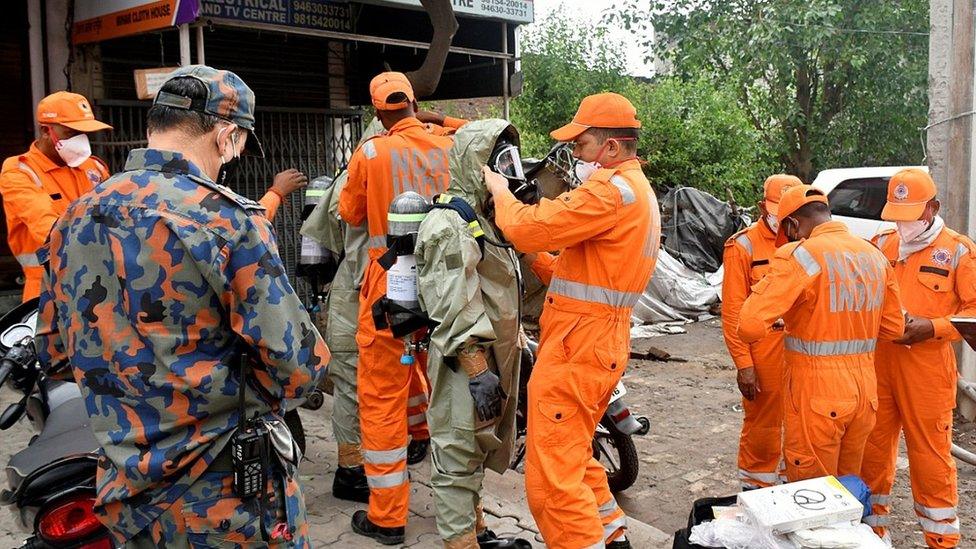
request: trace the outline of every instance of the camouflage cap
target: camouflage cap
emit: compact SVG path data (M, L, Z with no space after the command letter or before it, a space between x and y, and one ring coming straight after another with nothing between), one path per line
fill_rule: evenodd
M194 99L163 91L158 92L154 100L154 104L206 113L231 122L249 131L250 135L246 143L244 152L261 157L265 156L263 148L255 133L255 95L243 80L231 71L215 69L204 65L189 65L178 69L169 75L168 81L176 78L189 77L197 79L205 85L207 90L207 99Z

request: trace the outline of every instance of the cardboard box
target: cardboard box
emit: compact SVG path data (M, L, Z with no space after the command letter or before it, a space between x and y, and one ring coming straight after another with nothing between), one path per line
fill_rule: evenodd
M137 97L142 100L149 99L154 99L157 92L168 79L169 75L179 67L163 67L165 68L139 69L134 70L134 75Z
M804 529L810 529L846 521L859 521L863 513L863 506L834 476L829 476L740 493L737 500L752 523L776 534L784 534Z

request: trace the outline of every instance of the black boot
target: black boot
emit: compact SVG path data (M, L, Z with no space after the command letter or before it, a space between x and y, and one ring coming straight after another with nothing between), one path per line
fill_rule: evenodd
M368 486L364 467L360 465L355 467L337 467L335 472L332 490L333 496L339 499L368 504L370 492Z
M631 545L628 540L624 539L625 540L617 540L610 543L606 545L606 549L631 549Z
M395 545L402 544L404 540L405 527L397 527L389 528L377 526L370 521L365 510L359 510L354 513L351 523L352 529L357 534L372 538L384 545Z
M407 461L408 465L415 465L423 461L427 456L430 445L430 439L415 439L410 442L408 446L407 457Z
M477 535L477 541L480 549L531 549L531 543L521 538L507 537L499 538L491 529L486 529Z

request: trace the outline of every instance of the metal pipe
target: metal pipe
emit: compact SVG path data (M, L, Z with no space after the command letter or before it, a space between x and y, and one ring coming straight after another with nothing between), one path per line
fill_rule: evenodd
M961 375L957 377L957 387L960 392L971 400L976 401L976 383L964 379Z
M179 38L180 60L180 66L186 66L192 63L191 59L190 46L189 28L188 24L184 23L179 26Z
M29 0L28 5L29 40L30 80L31 84L32 104L36 106L46 94L45 81L46 64L43 49L43 33L41 0ZM35 126L35 134L40 129Z
M201 65L205 65L205 51L204 30L204 26L197 26L195 29L197 64Z
M286 30L279 26L273 24L216 19L213 23L220 26L242 28L254 30L264 30L272 32L330 38L342 40L421 49L430 49L430 43L357 34L292 27ZM448 52L453 53L500 59L511 59L513 55L481 49L451 46ZM203 26L206 22L197 24Z
M509 67L509 62L507 58L509 46L508 35L508 26L507 22L502 22L501 26L502 30L502 53L507 57L503 62L502 78L503 94L503 116L506 120L510 119Z
M962 448L955 444L953 444L951 449L951 453L953 457L970 465L976 466L976 454Z

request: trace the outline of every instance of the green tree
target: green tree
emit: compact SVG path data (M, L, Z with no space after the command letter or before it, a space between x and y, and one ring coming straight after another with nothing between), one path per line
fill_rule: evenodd
M538 157L544 155L552 144L548 132L571 120L581 99L590 94L611 90L626 95L634 104L642 123L638 152L646 160L645 171L655 187L694 186L724 198L728 187L738 200L751 203L762 180L768 172L770 155L729 89L716 88L707 77L686 82L671 78L652 82L627 76L620 45L607 40L602 30L581 27L562 13L558 12L527 31L523 43L522 70L526 76L523 93L512 102L512 121L521 132L523 155Z
M694 80L705 74L732 88L754 127L785 168L808 182L819 168L879 164L913 164L921 161L922 151L918 143L918 128L925 124L927 109L927 0L722 0L626 0L616 6L609 20L632 28L645 24L648 16L658 38L645 40L648 51L673 65L675 77Z

